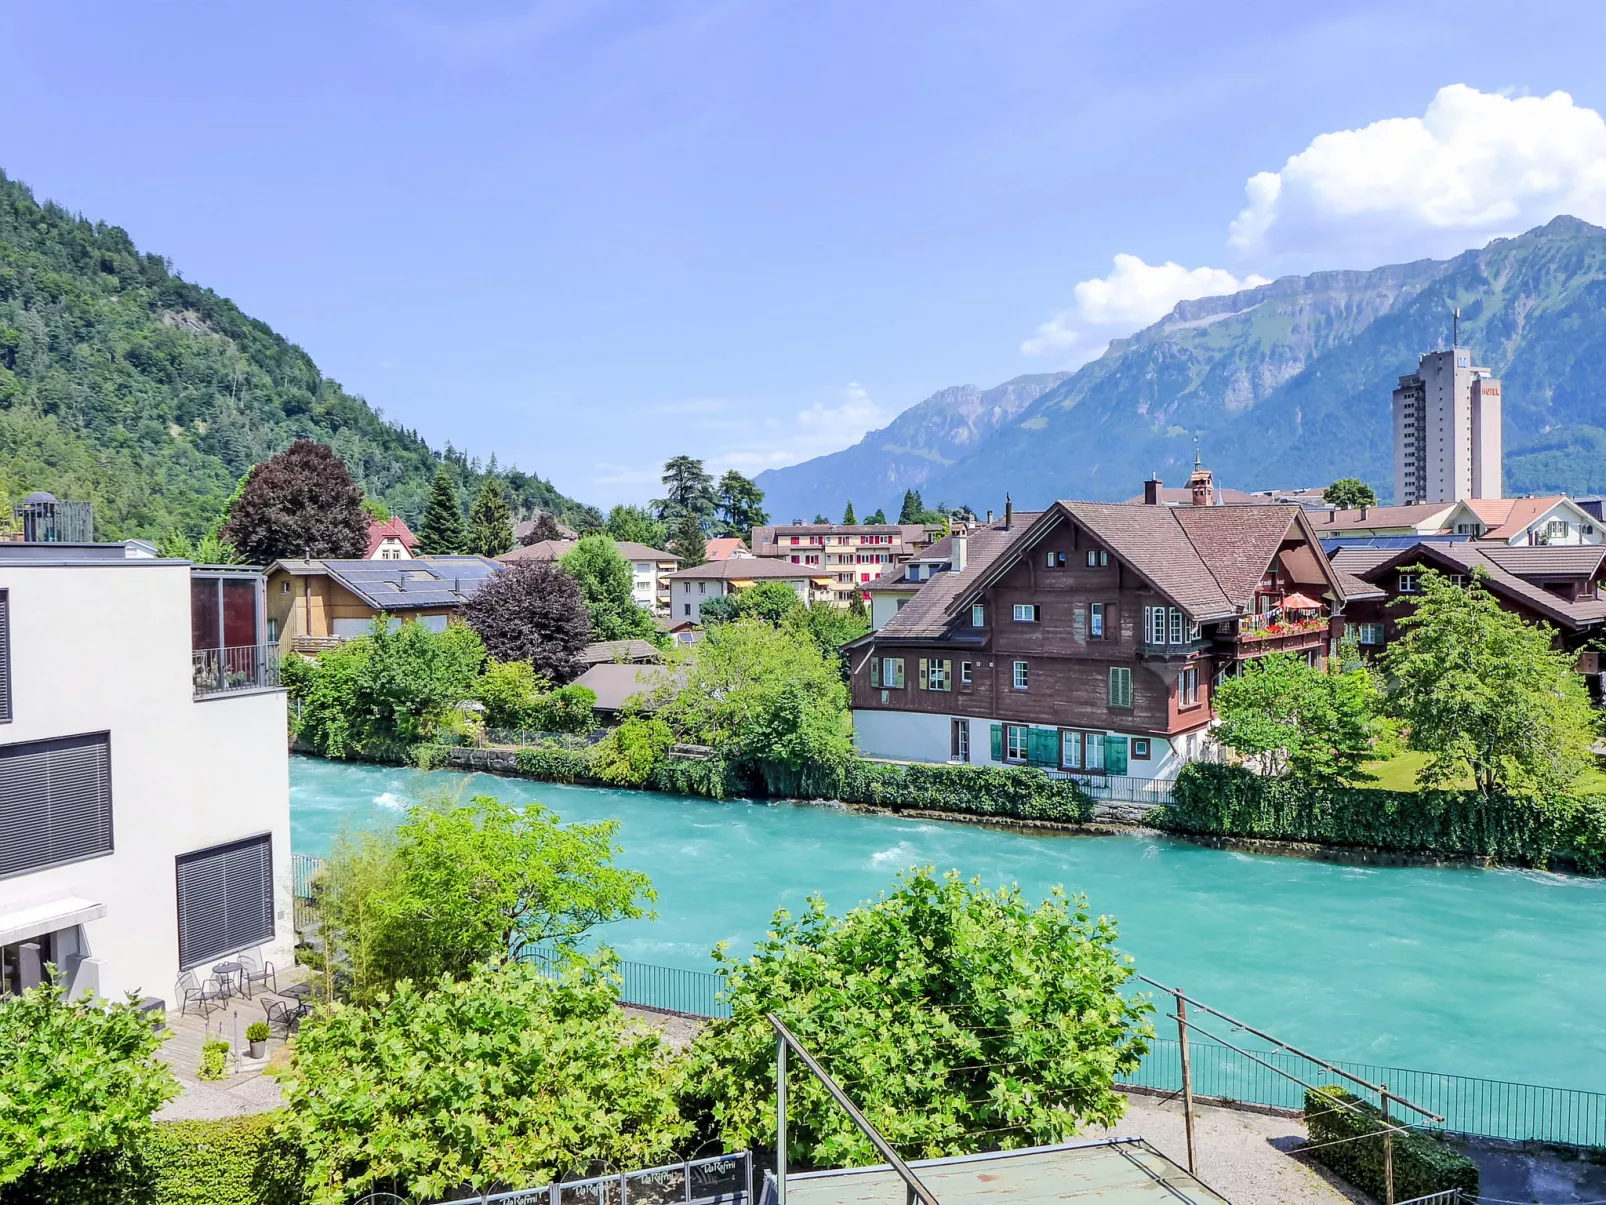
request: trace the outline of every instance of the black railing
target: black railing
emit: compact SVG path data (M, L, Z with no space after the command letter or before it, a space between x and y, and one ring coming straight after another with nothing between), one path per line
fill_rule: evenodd
M280 649L275 643L194 651L192 674L194 697L200 698L229 692L280 687Z

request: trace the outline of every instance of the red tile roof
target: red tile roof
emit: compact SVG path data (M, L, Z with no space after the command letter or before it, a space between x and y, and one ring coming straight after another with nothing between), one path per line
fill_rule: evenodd
M415 553L419 541L399 516L382 522L370 516L368 520L368 544L363 559L372 559L386 538L396 538L411 555Z

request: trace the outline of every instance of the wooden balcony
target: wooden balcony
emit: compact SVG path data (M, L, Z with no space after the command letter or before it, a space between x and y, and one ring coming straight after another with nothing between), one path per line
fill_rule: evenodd
M1239 630L1235 636L1227 637L1227 641L1236 645L1236 656L1248 658L1262 656L1277 652L1301 652L1311 649L1324 649L1331 631L1331 619L1326 614L1303 620L1268 620L1258 616L1247 617L1240 621Z

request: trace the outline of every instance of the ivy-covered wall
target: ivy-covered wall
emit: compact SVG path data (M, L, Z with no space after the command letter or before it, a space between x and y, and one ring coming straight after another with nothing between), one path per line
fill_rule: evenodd
M1185 767L1177 779L1173 804L1150 814L1149 823L1180 833L1304 842L1478 858L1535 867L1570 866L1590 874L1606 873L1606 800L1598 796L1560 796L1542 799L1459 790L1394 791L1340 786L1322 786L1258 775L1240 767L1196 762Z

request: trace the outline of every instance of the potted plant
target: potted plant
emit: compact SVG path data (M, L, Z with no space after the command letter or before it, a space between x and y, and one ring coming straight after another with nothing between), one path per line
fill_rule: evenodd
M269 1037L269 1027L266 1021L255 1021L247 1027L246 1036L249 1044L248 1057L255 1059L263 1058L265 1053L265 1044Z

